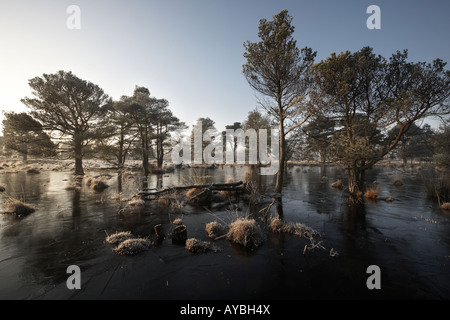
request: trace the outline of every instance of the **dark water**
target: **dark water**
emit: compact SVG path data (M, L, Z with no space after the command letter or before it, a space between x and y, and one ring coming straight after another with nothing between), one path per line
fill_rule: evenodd
M300 222L317 230L321 234L316 240L324 247L304 251L305 245L311 245L310 240L287 234L275 234L267 231L263 246L249 252L223 238L214 243L221 251L202 254L189 253L183 246L172 243L168 236L161 244L135 256L121 256L113 253L111 245L105 243L106 235L119 231L130 231L137 236L154 238L154 225L161 224L166 235L173 228L171 221L180 217L187 228L188 236L208 241L205 224L214 220L229 222L238 215L245 215L246 207L240 202L241 211L224 208L197 208L186 206L181 209L163 207L148 202L142 212L128 212L121 203L111 198L121 189L125 198L142 188L142 179L130 176L119 179L117 173L111 172L110 187L101 193L95 193L84 185L80 191L71 191L63 189L72 181L72 173L51 171L38 174L17 173L0 175L0 184L6 185L7 192L0 194L3 201L8 195L23 199L37 208L36 212L22 219L14 219L7 215L0 215L0 299L450 299L450 215L428 199L420 176L386 168L377 168L367 173L367 181L378 181L381 196L392 196L395 200L389 203L384 201L368 202L357 208L348 206L345 192L332 188L331 183L346 176L339 167L290 167L285 183L283 202L284 221ZM208 170L180 169L167 175L151 176L148 187L163 187L192 183L194 175L210 181L223 182L229 178L243 180L245 167ZM81 269L81 290L69 290L65 283L69 276L66 272L68 265L78 265ZM369 276L366 269L371 265L378 265L381 271L381 289L368 290L366 283ZM259 187L271 191L273 183L273 177L256 176ZM401 177L404 184L398 188L391 183L395 177ZM89 172L90 176L106 172ZM329 251L339 253L332 257ZM275 213L273 207L268 215Z

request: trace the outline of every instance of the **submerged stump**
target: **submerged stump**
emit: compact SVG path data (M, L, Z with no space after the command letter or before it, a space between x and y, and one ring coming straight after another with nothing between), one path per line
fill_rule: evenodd
M154 241L158 242L161 242L164 238L165 237L163 232L162 229L162 224L158 224L154 226L154 230L156 235L156 240Z
M186 226L184 225L179 225L175 227L172 233L172 241L173 243L185 245L187 238L187 233Z

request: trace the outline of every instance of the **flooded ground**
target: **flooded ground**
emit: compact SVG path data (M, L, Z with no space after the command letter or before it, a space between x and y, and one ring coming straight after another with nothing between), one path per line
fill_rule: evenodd
M142 211L131 212L124 209L124 204L114 198L121 189L123 198L135 193L142 187L142 180L135 175L120 176L114 171L88 171L89 176L110 173L109 188L100 193L94 192L83 183L80 191L64 189L73 179L71 171L42 171L38 175L24 172L0 174L0 185L6 186L6 192L0 193L1 201L10 196L21 198L38 209L23 219L15 219L8 215L0 215L0 299L275 299L450 299L450 214L428 199L420 175L404 173L394 168L377 168L367 173L367 181L377 181L381 196L394 198L394 202L368 201L360 208L348 207L346 193L331 187L333 182L346 176L340 167L293 166L289 169L285 183L283 203L284 220L288 222L302 222L321 233L315 240L321 246L307 251L304 246L311 246L310 240L287 234L276 234L266 230L263 245L250 252L224 238L214 242L217 252L191 253L182 245L172 243L170 236L174 220L180 217L186 226L188 236L209 242L204 226L211 221L230 222L247 211L242 201L235 208L221 207L198 208L189 206L168 208L149 201ZM245 167L225 167L214 169L178 169L168 174L151 176L147 187L164 187L193 183L193 176L208 176L209 181L223 182L232 177L236 182L244 178ZM116 255L104 238L117 231L130 231L136 236L154 238L155 224L162 224L166 237L162 242L135 256ZM81 268L81 290L69 290L66 285L67 269L72 264ZM380 266L381 289L369 290L366 283L371 274L366 272L370 265ZM262 191L272 190L273 177L259 176L256 182ZM401 178L403 185L393 186L394 178ZM268 215L274 214L273 207Z

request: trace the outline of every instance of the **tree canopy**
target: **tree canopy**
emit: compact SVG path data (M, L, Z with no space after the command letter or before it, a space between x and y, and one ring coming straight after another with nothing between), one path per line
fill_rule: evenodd
M28 161L28 155L51 156L56 155L56 144L52 142L50 136L46 133L44 131L41 123L32 118L31 116L24 112L20 113L10 112L4 112L5 119L2 121L3 129L4 144L7 149L15 150L21 154L25 163Z
M349 177L349 189L351 194L356 195L363 189L364 173L397 146L399 142L417 120L432 116L441 116L449 113L450 81L450 73L444 70L445 63L438 59L430 63L419 62L415 63L407 62L407 51L397 52L388 60L379 55L374 54L372 48L365 47L355 53L345 52L334 54L314 66L315 81L325 92L320 101L328 106L322 110L324 116L336 121L337 129L332 141L334 160L346 166ZM391 130L395 127L395 134Z
M28 81L35 99L26 97L21 100L25 105L31 109L30 115L35 119L42 123L44 129L54 132L59 132L62 137L69 137L71 147L75 160L75 174L84 174L82 163L84 153L84 149L92 140L104 134L103 127L101 123L106 112L110 99L99 86L85 80L80 79L71 72L61 71L54 74L45 74L41 77L36 77Z
M309 48L298 49L296 41L293 37L294 29L292 23L293 17L289 15L286 9L273 16L272 22L262 18L259 23L258 42L252 42L248 41L244 43L246 62L243 66L243 73L250 86L269 100L261 103L268 113L277 120L279 129L279 166L275 188L275 192L281 194L287 152L286 135L305 121L311 114L310 105L305 97L308 96L310 79L309 71L313 64L316 53Z

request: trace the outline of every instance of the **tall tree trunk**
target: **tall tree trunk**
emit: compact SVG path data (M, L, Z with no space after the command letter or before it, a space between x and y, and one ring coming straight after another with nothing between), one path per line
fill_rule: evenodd
M120 171L119 170L117 178L118 194L122 193L123 187L123 173L124 172Z
M365 170L360 170L356 165L352 165L347 167L348 179L348 186L350 195L350 199L354 201L358 201L361 199L362 193L364 189L364 184Z
M164 154L164 150L162 145L163 141L157 141L157 147L156 145L157 153L157 166L158 168L162 168L163 164Z
M157 166L158 168L162 168L164 156L164 150L163 146L164 142L162 133L162 129L158 126L157 128L156 143L156 150Z
M143 141L142 146L143 151L142 149L143 155L142 153L143 159L143 168L145 177L147 177L150 173L149 165L148 148L148 142L146 137Z
M359 174L357 169L356 166L350 166L347 168L348 176L348 184L349 192L351 196L358 195L356 194L360 191L359 188L359 183L358 178Z
M82 145L83 141L79 134L75 133L73 137L74 148L75 164L75 175L84 175L84 171L82 163L82 156L83 158L82 152L83 147Z
M124 166L125 161L124 150L124 130L122 126L120 131L119 146L119 152L118 156L119 168L123 168Z
M283 186L283 181L285 168L286 152L286 145L285 136L284 121L280 115L280 122L279 126L280 130L279 142L280 140L279 149L279 167L276 180L275 193L277 193L281 195Z
M23 152L22 155L22 160L24 164L28 164L28 152Z

